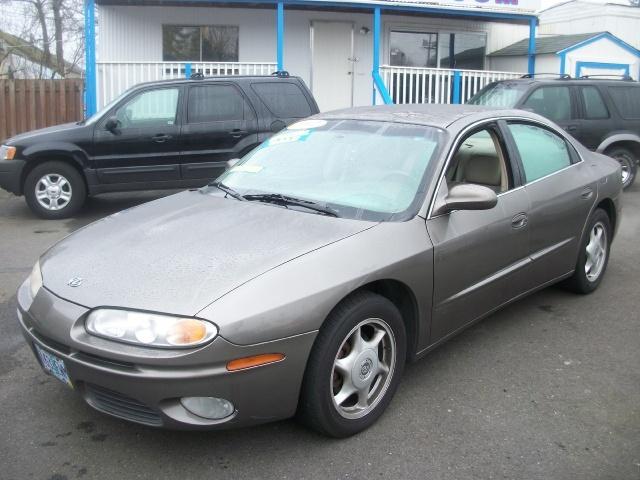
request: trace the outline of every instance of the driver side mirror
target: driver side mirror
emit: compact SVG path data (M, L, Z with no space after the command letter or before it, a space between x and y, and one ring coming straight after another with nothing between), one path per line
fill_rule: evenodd
M494 207L497 203L497 196L495 192L487 187L475 184L460 184L452 187L444 199L439 200L434 210L433 215L442 215L450 212L454 210L488 210Z
M107 120L105 124L105 129L113 133L117 130L120 123L116 116L112 116L107 119Z

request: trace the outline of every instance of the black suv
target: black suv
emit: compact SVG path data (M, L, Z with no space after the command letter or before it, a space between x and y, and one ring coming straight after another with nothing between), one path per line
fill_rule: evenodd
M470 99L469 103L479 105L520 108L533 111L550 119L562 127L590 150L605 154L618 160L622 166L622 178L624 189L634 183L640 158L640 84L628 78L620 80L609 80L586 76L578 79L572 79L566 75L553 79L533 78L527 75L520 79L508 80L490 83Z
M64 218L76 212L84 203L87 196L106 192L154 189L200 187L223 172L228 160L241 156L290 123L318 112L317 104L303 81L284 72L272 76L194 77L190 79L144 83L131 88L95 115L81 122L57 126L13 137L0 147L0 187L19 195L24 195L29 206L35 213L44 218Z

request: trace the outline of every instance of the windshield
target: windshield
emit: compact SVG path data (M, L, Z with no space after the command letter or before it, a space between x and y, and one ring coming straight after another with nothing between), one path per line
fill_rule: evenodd
M419 195L426 180L429 165L436 155L445 133L433 127L372 121L340 120L304 120L293 125L272 137L248 154L237 164L216 180L248 199L264 198L264 194L275 194L294 199L309 201L329 208L339 216L377 221L390 220L406 212L421 200Z
M514 107L529 87L528 83L516 82L498 82L489 84L468 101L469 104L497 107L510 108Z
M97 112L82 121L81 123L90 124L94 123L98 120L107 112L117 103L127 95L129 94L132 89L127 89L110 102Z

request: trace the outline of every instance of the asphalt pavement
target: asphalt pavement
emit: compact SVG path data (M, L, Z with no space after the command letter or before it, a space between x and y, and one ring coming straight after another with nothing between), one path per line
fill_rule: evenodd
M621 227L612 248L608 272L598 291L588 296L578 296L554 287L543 290L487 318L408 368L398 391L386 414L370 429L345 441L324 438L291 421L223 432L178 432L157 430L114 419L94 411L64 385L43 373L19 332L15 315L15 292L43 250L81 226L116 211L162 196L168 192L131 193L96 197L75 220L45 221L32 216L23 200L0 190L0 479L230 479L451 479L640 480L640 186L638 182L623 198L624 209Z

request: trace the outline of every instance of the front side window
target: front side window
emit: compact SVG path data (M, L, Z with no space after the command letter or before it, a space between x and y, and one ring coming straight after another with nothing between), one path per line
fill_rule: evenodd
M547 86L538 88L528 97L523 106L553 121L562 121L571 119L571 100L569 87L563 86Z
M435 170L435 159L446 134L441 130L433 127L358 120L304 120L275 135L244 157L241 162L217 179L243 195L264 194L277 194L311 201L329 206L343 217L382 221L392 219L397 214L405 214L414 208L417 213L428 174Z
M609 113L600 93L596 87L590 86L583 87L579 87L580 93L584 108L584 115L586 119L604 119L609 117Z
M187 124L223 121L230 121L243 120L253 115L244 98L234 86L230 85L208 85L202 86L191 87L189 93L187 119Z
M507 191L512 183L506 157L502 148L499 138L493 129L483 129L472 134L463 140L452 158L445 175L449 189L458 184L470 183L487 187L498 193Z
M538 179L567 167L571 164L571 157L565 140L559 136L544 128L527 124L509 124L509 129L514 139L524 170L526 182L530 182Z
M239 27L224 25L190 26L163 25L163 61L199 61L222 62L237 62L239 57Z
M390 31L390 65L395 66L424 67L434 68L437 67L438 38L438 33L427 33L403 31Z
M150 90L142 92L118 108L115 115L119 122L120 128L124 129L129 128L140 128L172 125L176 122L176 117L179 94L179 88L166 88L164 89Z

